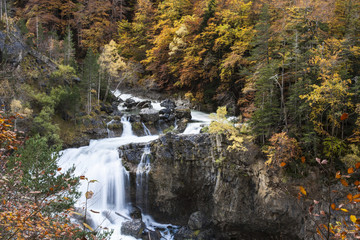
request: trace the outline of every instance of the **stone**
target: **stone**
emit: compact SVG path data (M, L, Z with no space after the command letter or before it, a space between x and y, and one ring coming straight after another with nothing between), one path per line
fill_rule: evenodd
M121 230L121 234L126 235L128 235L137 238L141 238L142 234L146 227L144 223L141 219L134 219L136 220L127 221L122 223Z
M140 115L134 114L135 115L131 115L129 116L129 120L131 123L136 122L141 122L141 118Z
M167 108L163 108L165 109L161 109L159 112L159 114L171 114L173 111L173 109Z
M153 122L153 123L158 121L159 119L159 113L158 111L154 109L144 108L143 110L142 108L139 114L143 122Z
M160 103L160 106L168 109L174 109L176 106L175 102L169 99L166 99Z
M198 211L191 214L188 223L188 225L191 230L198 230L204 228L206 224L206 219L204 215L199 211Z
M191 116L191 110L189 108L181 107L176 107L175 110L175 117L178 119L187 118L185 119L189 119L193 118Z
M124 103L124 106L129 109L134 108L137 104L137 102L131 98L127 99L126 99Z
M140 109L147 108L152 108L152 106L151 101L145 100L147 101L144 101L137 103L136 108Z
M193 234L193 231L191 230L187 227L181 227L174 235L174 240L181 240L186 239L190 240L195 239Z
M146 233L144 238L142 239L147 240L159 240L163 239L161 233L157 230L155 231L149 231Z

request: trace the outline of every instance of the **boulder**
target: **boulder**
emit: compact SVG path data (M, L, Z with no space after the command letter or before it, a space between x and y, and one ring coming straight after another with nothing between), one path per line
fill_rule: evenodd
M175 117L178 119L187 118L185 119L189 119L193 118L191 116L191 110L189 108L181 107L176 107L175 110Z
M136 238L141 238L143 232L146 227L144 223L141 219L134 219L136 220L127 221L123 223L122 222L121 230L121 234L125 235L129 235Z
M129 120L131 123L136 122L141 122L141 118L140 115L130 115Z
M147 108L152 108L152 106L151 101L145 100L147 101L144 101L137 103L136 108L140 109Z
M163 110L162 108L159 112L159 114L169 114L173 113L173 109L165 108Z
M141 110L139 114L143 122L155 122L159 120L159 112L157 110L153 109L146 108Z
M169 99L166 99L160 103L160 106L168 109L174 109L176 106L175 102Z
M192 213L189 218L188 225L191 230L198 230L204 228L207 224L206 217L199 211Z
M134 108L138 103L134 100L131 98L127 99L126 99L124 103L124 106L129 109Z

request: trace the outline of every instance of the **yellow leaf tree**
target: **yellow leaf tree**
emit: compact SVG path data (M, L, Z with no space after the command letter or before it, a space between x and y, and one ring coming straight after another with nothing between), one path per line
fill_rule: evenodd
M126 68L126 64L121 56L119 55L117 45L114 40L111 40L109 44L105 45L101 54L98 61L99 61L100 68L105 75L106 73L107 79L107 85L105 94L104 99L105 102L106 100L110 89L110 85L114 79L120 79L120 72ZM98 96L98 101L99 99L99 94ZM100 82L99 83L99 88L100 86ZM100 77L99 80L100 81Z

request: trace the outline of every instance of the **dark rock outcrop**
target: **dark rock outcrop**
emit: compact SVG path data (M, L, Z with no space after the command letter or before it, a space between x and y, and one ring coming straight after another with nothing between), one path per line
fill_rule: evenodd
M153 123L158 121L159 119L159 112L156 110L148 108L144 108L143 110L142 108L139 114L143 122L151 122Z
M174 109L176 106L175 102L169 99L167 99L163 101L160 103L160 106L165 108L166 109Z
M189 119L193 118L191 116L191 110L189 108L181 107L176 107L175 110L175 117L178 119Z
M151 144L152 157L149 178L148 212L158 221L167 222L187 227L177 233L179 239L212 239L212 236L217 236L213 239L250 239L280 239L282 235L286 239L299 239L304 235L303 212L292 196L288 196L282 191L276 188L276 183L282 181L278 177L269 173L265 167L260 150L253 143L246 143L247 151L231 152L227 151L228 142L221 135L215 136L207 134L189 135L183 135L165 134ZM123 163L134 176L139 160L137 151L142 152L143 146L136 147L133 143L132 147L123 146L121 152ZM204 233L204 238L198 238L200 233ZM212 229L216 232L207 232ZM207 223L205 219L211 220Z

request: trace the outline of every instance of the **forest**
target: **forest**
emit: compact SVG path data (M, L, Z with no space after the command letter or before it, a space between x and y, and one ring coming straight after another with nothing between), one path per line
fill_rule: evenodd
M246 135L261 148L267 160L265 164L278 174L283 174L300 180L310 168L320 168L324 176L324 186L339 180L344 187L357 187L360 183L349 175L355 174L360 164L360 0L102 0L0 0L0 40L4 42L0 47L0 101L3 109L0 113L0 159L2 183L0 213L1 226L0 235L6 239L26 239L27 234L34 233L35 238L48 239L64 238L60 233L70 233L65 238L95 237L87 226L79 228L72 225L65 216L74 212L71 206L79 195L76 189L79 179L70 171L60 174L51 152L61 151L61 144L65 145L102 109L115 101L111 91L120 88L148 90L189 101L193 108L208 112L218 111L218 115L238 116L238 122L248 128ZM11 49L3 46L16 39L25 44L30 53L17 62L11 57ZM222 127L212 131L226 133L234 143L244 134L241 129ZM353 215L349 216L356 233L360 228L359 220ZM14 212L30 213L29 217L20 221ZM351 202L357 203L360 195L349 191ZM301 185L299 195L306 196L306 190ZM31 178L31 171L45 180ZM350 180L342 175L337 171L348 172ZM41 63L34 57L39 55L45 60ZM330 239L330 225L326 225L329 235L323 239ZM57 219L48 217L57 210ZM45 169L40 169L45 161L49 166ZM46 202L49 195L54 197L50 203ZM25 131L16 131L17 124ZM331 180L326 180L328 174L334 175ZM32 164L31 158L35 158L38 163ZM37 147L38 151L28 151ZM325 163L328 170L323 171Z

